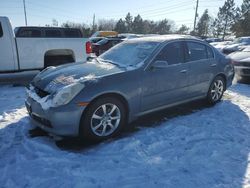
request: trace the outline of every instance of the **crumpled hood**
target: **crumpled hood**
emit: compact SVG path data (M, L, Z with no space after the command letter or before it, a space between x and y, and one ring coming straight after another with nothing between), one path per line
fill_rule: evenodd
M107 75L123 72L124 70L114 65L106 63L99 63L94 60L93 61L84 63L79 63L69 64L57 67L53 67L41 72L35 77L31 83L33 85L45 91L50 93L54 93L60 89L66 86L73 84L80 83L78 82L83 83L90 80L91 81L95 80L96 81L101 78Z

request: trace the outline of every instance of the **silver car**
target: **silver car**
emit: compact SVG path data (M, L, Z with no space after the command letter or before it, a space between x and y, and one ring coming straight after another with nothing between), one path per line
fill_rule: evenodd
M172 106L198 99L206 98L209 103L214 104L220 100L224 92L232 83L234 75L234 70L231 61L207 43L189 36L171 35L165 36L155 36L128 40L119 44L103 54L98 58L91 59L85 63L78 63L66 65L58 67L51 67L44 70L34 78L27 90L28 96L26 102L26 106L30 116L35 125L53 134L63 136L79 136L83 138L94 140L100 140L109 138L121 132L122 128L132 121L143 115Z
M247 46L244 50L232 53L227 56L232 59L235 69L236 74L241 77L246 78L250 78L250 45L248 48Z

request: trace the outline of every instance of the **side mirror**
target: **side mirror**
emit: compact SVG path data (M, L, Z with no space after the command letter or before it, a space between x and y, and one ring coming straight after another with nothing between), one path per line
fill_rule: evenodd
M153 69L162 69L167 68L169 64L168 63L167 61L158 60L154 62L151 67Z

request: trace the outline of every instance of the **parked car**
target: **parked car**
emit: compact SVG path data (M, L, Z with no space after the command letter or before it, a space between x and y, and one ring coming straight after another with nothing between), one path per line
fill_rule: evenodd
M89 41L93 44L98 42L105 38L106 37L92 37L88 39L90 40Z
M209 44L215 47L215 48L221 52L222 52L223 49L227 46L232 44L232 41L225 41L221 42L213 42Z
M91 37L91 38L94 37L106 37L117 36L118 34L118 32L114 31L96 31Z
M231 85L234 75L234 70L231 61L207 43L189 36L173 35L168 35L164 36L150 37L127 40L117 45L97 58L85 63L80 63L70 66L66 65L55 68L56 67L46 69L35 77L27 91L28 97L25 103L31 118L35 125L53 134L64 136L80 136L87 139L100 140L109 138L121 132L122 128L132 121L143 115L159 110L193 100L205 98L209 103L214 104L220 101L224 91Z
M241 37L237 38L233 41L231 45L229 45L223 48L222 52L227 55L231 53L236 51L240 51L244 49L247 46L245 45L250 45L250 36L246 37Z
M209 43L216 42L222 42L222 39L218 38L206 38L205 41Z
M86 50L84 47L87 39L83 38L81 31L78 29L69 28L37 27L19 27L15 29L15 35L12 29L11 23L7 17L0 17L0 73L13 72L28 70L38 70L45 68L49 66L54 66L62 64L81 61L85 61L87 57Z
M233 61L233 62L235 69L236 74L242 77L246 77L250 78L250 46L249 46L242 51L240 51L229 54L229 56Z
M94 44L100 41L106 37L93 37L89 38L89 39L86 44L86 51L90 58L93 56L97 56L93 53L93 44Z
M119 37L107 37L109 38L105 38L96 43L93 43L92 46L92 53L93 53L97 56L101 55L103 53L112 47L123 41L123 39Z

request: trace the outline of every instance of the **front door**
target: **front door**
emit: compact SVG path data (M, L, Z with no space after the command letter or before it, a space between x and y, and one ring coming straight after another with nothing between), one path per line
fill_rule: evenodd
M182 42L171 42L166 45L159 53L150 64L145 71L143 75L142 97L141 100L141 110L142 112L154 109L155 108L174 103L183 100L189 96L186 96L188 84L187 76L188 72L188 65L184 63L184 46ZM157 66L158 61L166 62L166 66Z
M7 27L2 27L1 20L0 22L0 72L9 71L15 70L16 67L15 66L14 48L15 48L14 44L12 42L13 38L10 37L10 32Z

